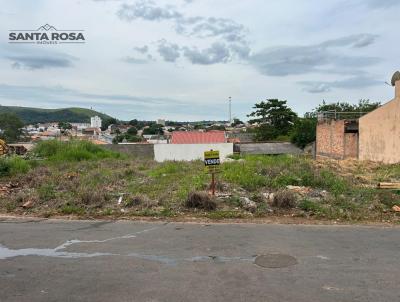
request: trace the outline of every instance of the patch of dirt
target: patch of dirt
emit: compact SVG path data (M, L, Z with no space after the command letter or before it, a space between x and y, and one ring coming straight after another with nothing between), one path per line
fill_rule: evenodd
M215 220L202 217L188 216L167 218L151 217L121 217L99 216L89 216L83 217L72 215L61 216L63 215L52 216L51 219L43 217L39 215L10 215L0 214L0 220L20 220L29 219L34 221L53 220L87 220L128 221L151 222L171 222L184 223L207 224L238 224L242 223L253 224L283 224L306 225L327 225L350 226L352 225L365 226L399 227L399 223L381 222L366 221L360 222L355 222L331 220L327 220L311 219L299 217L287 217L273 216L266 218L250 218L252 219L242 218Z

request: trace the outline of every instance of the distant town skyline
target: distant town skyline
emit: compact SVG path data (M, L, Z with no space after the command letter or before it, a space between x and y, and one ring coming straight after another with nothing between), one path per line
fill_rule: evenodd
M207 120L229 120L228 98L232 96L232 116L245 120L255 103L270 98L286 99L290 107L300 115L314 108L324 100L328 102L345 101L356 102L360 99L385 102L393 98L393 88L385 84L396 70L400 69L398 19L400 12L400 1L358 0L296 1L292 0L272 1L253 0L245 1L178 0L174 1L64 0L9 1L0 0L0 24L3 33L0 42L0 105L48 108L83 107L92 108L123 120L137 119L146 120L164 119L182 121ZM8 43L9 30L83 30L85 44L69 44L47 45Z

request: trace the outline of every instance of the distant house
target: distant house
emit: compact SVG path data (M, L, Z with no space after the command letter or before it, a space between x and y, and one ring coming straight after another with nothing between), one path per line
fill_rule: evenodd
M115 133L117 128L118 128L117 125L113 124L109 125L106 131L110 134L114 134Z
M91 117L91 123L90 127L93 128L101 128L102 124L102 121L100 117L98 116L93 116L95 117Z
M89 128L91 125L88 123L70 123L72 127L75 127L77 131L81 131L86 128Z
M212 131L208 132L188 131L176 131L172 133L171 144L198 144L221 143L226 143L227 139L224 131Z
M166 125L165 119L157 119L156 123L164 126Z
M93 127L89 127L91 128L86 128L82 130L82 134L84 135L93 136L98 135L102 132L101 131L99 128Z

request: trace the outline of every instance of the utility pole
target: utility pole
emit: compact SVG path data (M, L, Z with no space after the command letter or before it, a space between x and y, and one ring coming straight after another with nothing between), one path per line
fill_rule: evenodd
M231 97L229 97L229 124L231 125L232 124L231 109Z

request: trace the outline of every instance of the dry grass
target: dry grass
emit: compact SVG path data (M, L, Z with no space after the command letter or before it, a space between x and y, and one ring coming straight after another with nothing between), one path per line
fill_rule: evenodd
M391 210L392 205L400 205L400 195L394 191L378 190L374 187L378 181L400 180L400 165L383 165L350 161L315 161L303 157L281 156L244 156L243 160L224 163L217 177L217 192L221 196L213 199L205 192L209 187L211 175L205 174L202 161L186 162L171 162L157 163L152 160L114 156L103 158L104 153L100 157L77 161L73 155L71 160L56 161L59 155L53 154L52 160L29 161L29 171L17 172L0 178L0 212L48 216L54 215L103 216L124 217L135 216L172 217L192 215L216 219L248 217L267 217L273 215L285 215L349 221L362 221L366 220L400 222L400 216ZM285 188L289 185L310 187L318 191L326 190L327 194L311 196L298 196ZM244 208L240 201L244 196L257 203L257 209L252 212ZM274 193L274 200L267 202L264 193ZM122 203L118 205L118 198L122 196ZM30 207L23 207L27 202Z
M216 203L210 196L207 192L191 192L188 196L188 197L185 203L185 206L189 208L194 208L203 209L208 211L217 209L216 208Z
M273 207L281 208L283 209L287 209L292 208L296 206L296 198L295 194L291 191L287 190L281 190L277 192L276 192L273 199L272 204Z

